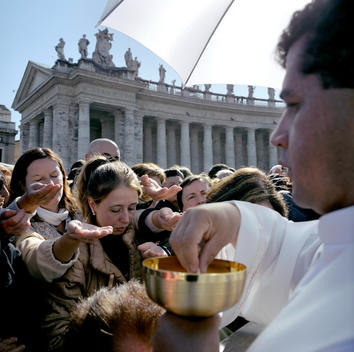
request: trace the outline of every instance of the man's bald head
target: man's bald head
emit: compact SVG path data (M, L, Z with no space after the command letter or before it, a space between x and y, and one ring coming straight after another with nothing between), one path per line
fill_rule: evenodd
M104 156L113 158L117 160L120 160L120 152L119 148L115 142L109 139L105 138L99 138L101 139L96 139L91 142L87 153L85 157L86 162L89 159L93 156L98 155L102 155Z

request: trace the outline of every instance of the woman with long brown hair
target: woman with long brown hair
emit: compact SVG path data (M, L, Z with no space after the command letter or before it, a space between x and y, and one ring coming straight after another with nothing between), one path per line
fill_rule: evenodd
M80 241L86 241L103 236L111 232L110 228L101 229L84 225L79 222L70 222L77 217L77 209L66 180L66 174L60 157L48 148L35 148L25 152L17 161L13 169L10 187L10 202L14 201L15 206L22 208L33 216L31 220L31 229L17 240L16 246L21 251L23 259L31 275L36 278L50 282L60 277L71 267L78 257L78 249Z

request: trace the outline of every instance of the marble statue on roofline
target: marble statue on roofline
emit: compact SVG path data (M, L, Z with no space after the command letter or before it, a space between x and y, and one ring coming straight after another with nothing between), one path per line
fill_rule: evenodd
M269 100L275 100L275 89L270 87L268 87L268 94Z
M132 69L131 68L133 61L132 53L130 48L128 48L124 55L126 66L128 69Z
M63 60L67 60L65 59L64 50L65 42L62 37L61 39L60 37L59 42L55 47L56 53L57 51L58 59Z
M113 33L109 33L107 28L103 30L98 30L98 33L95 34L96 38L96 46L92 58L95 63L107 66L115 67L115 66L112 60L113 57L109 52L112 46L111 41L113 41Z
M137 59L137 57L135 57L134 60L131 61L130 69L134 71L133 76L135 79L138 75L138 71L140 66L141 66L141 61L140 63Z
M255 87L256 86L248 85L248 97L249 99L253 99L254 95L254 91Z
M227 95L233 95L234 91L234 85L232 84L228 84L226 85L227 89Z
M87 46L88 48L89 43L90 43L88 39L87 39L85 34L83 34L83 37L79 40L78 45L78 49L81 56L81 59L86 59L88 55Z
M159 69L159 83L164 83L165 79L166 69L162 66L164 65L160 64Z

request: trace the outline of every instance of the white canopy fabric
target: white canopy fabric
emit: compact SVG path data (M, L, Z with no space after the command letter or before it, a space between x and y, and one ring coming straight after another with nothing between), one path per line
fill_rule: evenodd
M281 67L274 61L274 50L278 39L283 29L287 26L294 11L302 8L309 0L178 0L108 0L104 11L98 24L115 29L131 37L153 52L174 68L184 84L240 84L280 88L284 73Z

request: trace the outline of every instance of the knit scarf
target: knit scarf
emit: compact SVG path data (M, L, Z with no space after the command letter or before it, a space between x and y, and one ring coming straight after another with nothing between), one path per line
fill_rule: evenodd
M41 220L42 220L52 225L56 226L60 225L61 222L67 219L69 212L63 208L61 209L56 213L45 209L41 207L37 207L37 214Z

